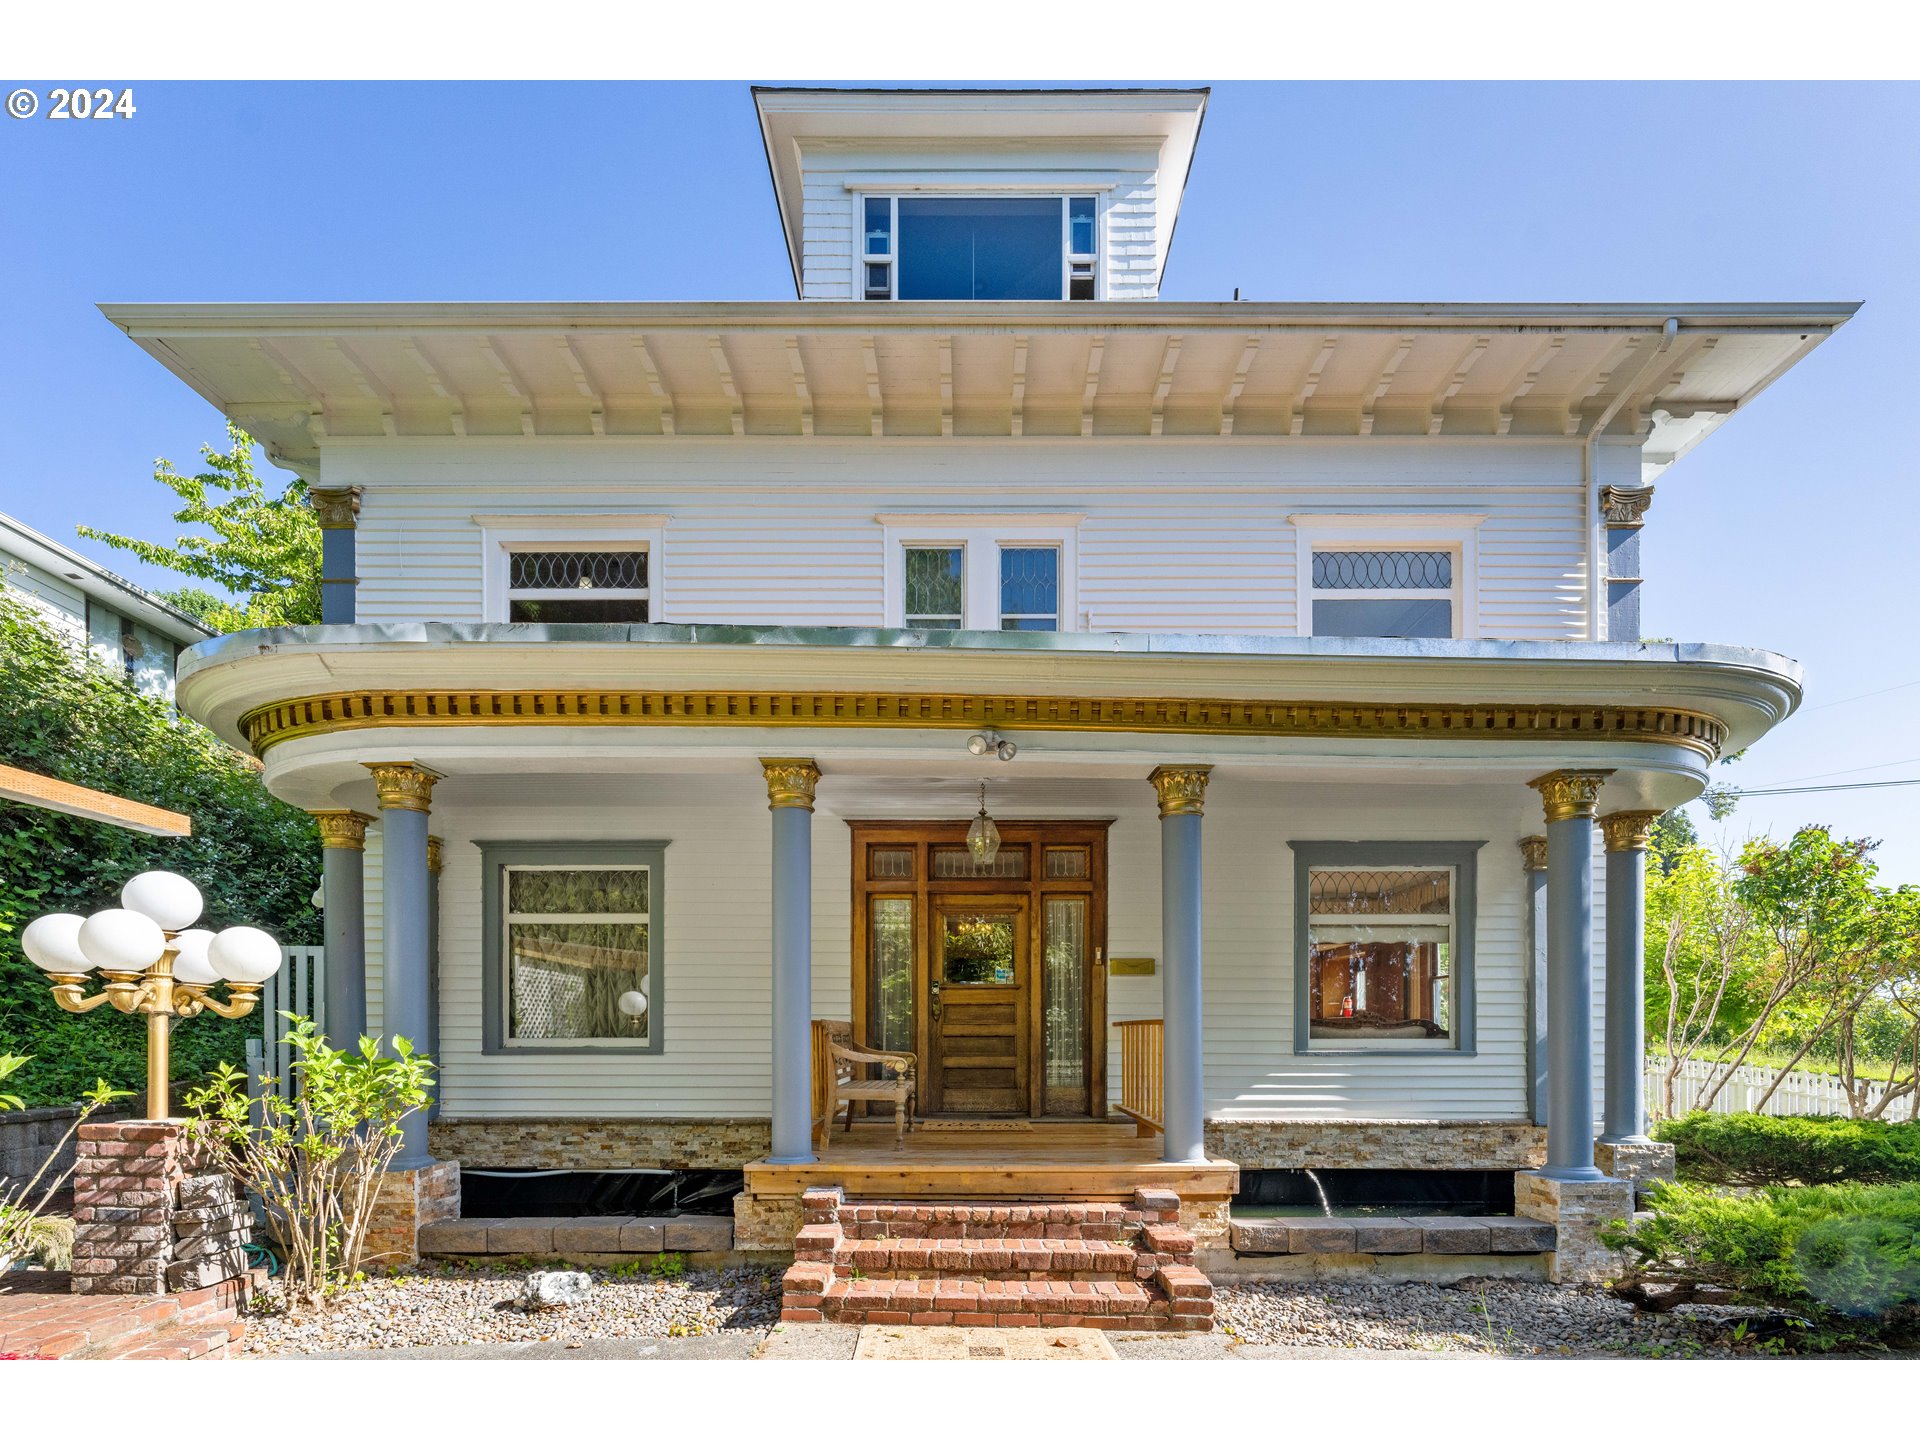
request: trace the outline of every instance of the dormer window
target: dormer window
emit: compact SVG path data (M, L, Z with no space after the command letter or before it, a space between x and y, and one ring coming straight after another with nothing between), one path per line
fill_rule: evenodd
M861 197L863 295L869 300L1090 300L1097 297L1097 204L1094 196L980 196L868 195Z

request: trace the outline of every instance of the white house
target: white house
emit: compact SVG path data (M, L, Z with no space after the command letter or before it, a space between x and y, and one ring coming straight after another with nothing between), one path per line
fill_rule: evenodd
M167 602L5 514L0 514L0 587L79 650L126 677L142 694L173 700L176 658L183 649L212 637L215 632Z
M1266 1243L1226 1223L1238 1169L1520 1173L1515 1208L1560 1223L1560 1274L1596 1264L1582 1213L1622 1205L1616 1172L1646 1162L1639 1109L1639 872L1650 819L1700 793L1716 757L1755 742L1800 702L1799 667L1762 649L1639 639L1637 535L1665 470L1848 319L1851 305L1172 303L1156 300L1207 98L1203 91L755 91L797 302L109 306L107 316L312 485L328 534L327 624L217 639L182 659L182 704L262 759L271 790L325 818L331 1028L427 1034L443 1068L438 1117L408 1141L411 1165L743 1168L736 1247L791 1248L806 1185L839 1184L851 1199L1127 1197L1135 1184L1171 1186L1209 1264ZM811 1019L850 1021L857 1042L912 1056L920 1127L897 1156L888 1106L822 1150L809 1096ZM986 861L965 846L983 790L1002 843Z

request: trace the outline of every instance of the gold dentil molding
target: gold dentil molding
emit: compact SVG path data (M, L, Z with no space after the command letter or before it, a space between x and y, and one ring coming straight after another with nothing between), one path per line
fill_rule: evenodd
M814 807L815 791L821 772L816 763L808 758L763 758L761 762L768 789L770 809L797 808L811 811Z
M1569 769L1552 772L1527 782L1542 795L1545 818L1548 824L1576 818L1592 818L1596 812L1598 793L1605 780L1615 772L1611 770L1575 770Z
M358 729L449 726L652 726L979 729L987 728L1301 738L1636 742L1677 746L1717 760L1727 728L1711 715L1675 707L1431 702L1391 703L882 692L549 690L512 691L369 690L290 698L242 714L238 728L257 755L285 740Z
M1157 792L1160 817L1203 813L1204 796L1212 765L1164 765L1155 768L1147 778Z

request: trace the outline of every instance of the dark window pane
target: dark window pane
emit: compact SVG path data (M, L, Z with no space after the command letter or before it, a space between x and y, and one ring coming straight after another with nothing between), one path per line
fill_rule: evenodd
M508 620L513 622L558 624L569 623L648 623L648 601L642 598L600 599L533 599L517 598L510 601Z
M1062 240L1058 199L996 198L941 199L905 198L899 200L898 299L1061 299Z
M509 588L513 590L547 590L642 589L647 587L647 552L642 550L617 551L517 551L510 554Z
M1093 197L1073 197L1069 201L1070 252L1077 255L1094 254L1095 216L1095 203Z
M1452 632L1451 601L1443 599L1314 600L1312 610L1312 632L1314 636L1413 638L1451 638Z
M1449 946L1441 940L1408 937L1378 940L1327 941L1316 938L1310 951L1310 1038L1358 1041L1444 1039L1449 1037L1450 981L1447 971Z
M1313 586L1317 589L1450 589L1452 582L1452 555L1448 551L1316 551L1313 556Z
M865 253L872 255L886 255L891 253L891 201L884 197L870 197L865 200Z
M919 628L959 628L962 617L963 551L957 547L908 547L905 552L905 593L904 616L908 626Z
M1070 275L1068 299L1077 301L1095 299L1095 281L1091 266L1075 264Z
M1002 547L1001 552L1001 607L1003 629L1056 629L1058 621L1058 583L1059 551L1051 547Z
M870 264L866 266L865 299L884 299L891 298L891 266L884 264Z

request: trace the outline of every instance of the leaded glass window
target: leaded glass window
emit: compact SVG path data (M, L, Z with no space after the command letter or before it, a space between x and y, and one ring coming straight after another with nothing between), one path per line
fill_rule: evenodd
M964 592L964 548L957 546L908 546L905 551L905 626L915 629L962 629Z
M644 1044L650 1040L650 986L651 868L646 866L565 867L549 866L505 866L500 869L507 1006L505 1038L509 1044L628 1041Z
M1450 638L1455 634L1454 555L1450 549L1323 549L1312 553L1312 632L1315 636L1421 638Z
M508 552L508 620L516 622L553 623L646 623L649 619L649 552L643 548L592 550L528 548Z
M1001 572L1000 609L1002 631L1053 631L1059 629L1059 549L1052 547L1002 546L1000 550Z

